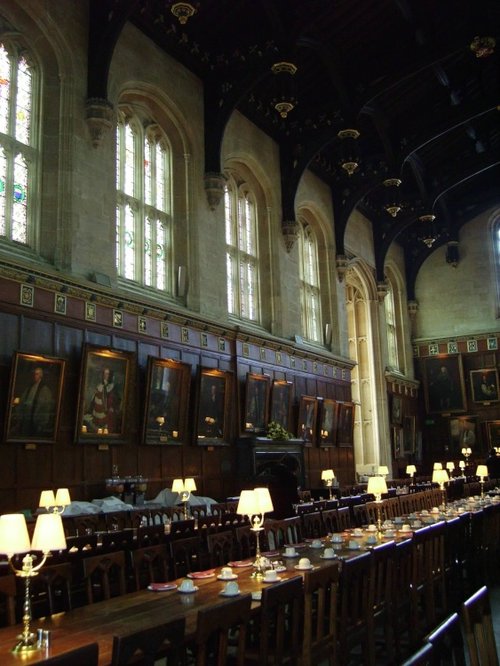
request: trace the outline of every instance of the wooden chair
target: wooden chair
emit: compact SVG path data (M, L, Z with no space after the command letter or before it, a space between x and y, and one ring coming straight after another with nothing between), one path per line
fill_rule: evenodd
M238 550L238 557L241 559L247 559L255 556L256 552L256 541L255 532L251 531L251 526L248 524L240 526L234 528L234 535Z
M453 666L466 666L465 649L463 638L461 630L459 617L457 613L453 613L426 637L426 641L432 644L434 648L433 660L435 664L450 664Z
M391 520L400 515L400 505L398 497L389 497L383 501L382 506L382 520Z
M206 538L209 558L209 566L213 567L226 565L230 561L234 559L237 555L233 531L229 530L212 534L208 534Z
M68 611L72 609L72 592L73 568L70 562L63 563L44 565L39 571L37 576L33 580L31 587L32 591L32 612L34 617L39 617L64 611Z
M427 643L423 645L414 653L407 659L402 663L402 666L437 666L433 658L434 649L433 644Z
M101 522L101 517L95 514L89 514L91 515L75 516L72 518L74 531L71 533L77 536L91 535L100 530L100 527L105 527Z
M8 574L0 576L0 597L5 604L5 623L10 626L16 624L16 595L17 591L16 582L16 576L13 574Z
M360 504L352 507L353 511L354 525L356 527L360 527L366 525L370 523L367 510L365 504Z
M393 572L393 585L394 587L393 596L394 633L396 656L399 664L404 655L408 655L412 649L416 649L411 644L411 638L412 634L411 625L411 601L410 603L412 580L412 543L409 539L396 543Z
M164 525L149 525L147 526L142 526L137 528L136 533L136 539L137 547L140 548L164 544L166 543Z
M88 554L97 549L97 534L85 534L80 536L74 536L66 537L67 550L62 552L64 557Z
M499 662L494 633L488 588L483 586L463 603L461 610L461 616L470 666L498 666Z
M364 506L368 521L369 524L377 524L378 517L378 513L379 507L382 514L382 504L379 504L374 501L369 501L371 502L366 502Z
M301 640L302 634L300 627L302 621L303 599L302 577L295 577L274 584L264 588L262 592L261 604L257 630L257 640L245 653L246 663L256 663L260 666L284 664L297 664L301 651Z
M118 551L121 550L128 551L132 549L134 545L134 531L130 528L124 528L126 529L107 532L100 534L102 552Z
M98 666L98 643L93 643L80 647L53 657L48 658L37 662L38 666Z
M304 626L302 647L301 666L314 666L322 660L327 660L330 666L335 666L336 661L338 584L339 578L339 563L334 563L329 566L305 574L304 581Z
M166 544L159 544L136 549L129 551L131 568L132 569L136 590L142 589L154 582L163 582L169 580L169 560L167 548Z
M108 512L104 514L105 529L110 532L116 532L124 530L133 527L132 522L131 516L131 512L127 510L118 511Z
M351 518L350 507L343 507L337 509L336 517L335 521L336 523L336 527L335 532L341 532L350 528L351 526Z
M321 512L322 519L324 527L326 533L333 533L337 530L338 524L338 520L337 513L338 509L328 509ZM347 512L349 509L347 506Z
M172 577L175 579L192 572L202 570L205 562L201 539L197 536L173 540L170 542L172 569Z
M302 532L305 538L316 538L324 536L326 532L320 511L312 511L301 514Z
M130 664L137 666L154 666L155 661L168 654L168 666L177 666L182 664L182 653L185 630L185 618L178 618L154 627L136 631L123 635L115 635L113 639L113 646L111 666L126 666Z
M83 571L83 576L86 587L87 604L94 604L96 592L102 599L108 599L113 596L126 594L126 581L125 574L126 570L125 555L124 551L116 551L98 555L82 559Z
M447 598L449 599L451 608L456 608L466 599L467 571L468 525L469 517L464 520L462 515L446 520L445 527L445 553L444 557L445 563L445 573L447 588Z
M338 644L337 648L338 663L342 666L349 664L351 653L354 647L362 646L363 666L373 666L375 662L373 639L373 605L374 595L372 569L372 554L368 552L346 560L342 564L339 582L339 607L337 631Z
M269 550L275 550L281 548L286 544L301 543L301 533L300 526L301 518L297 516L292 518L288 518L280 520L272 519L265 520L264 525L264 532Z
M396 551L396 543L390 540L373 548L371 562L372 569L371 573L373 590L373 603L372 610L374 626L372 634L374 642L373 647L374 652L377 646L376 638L379 625L383 634L383 640L379 642L383 646L387 659L387 663L394 663L395 656L394 615L394 596L395 592L394 581L394 571Z
M226 666L230 650L229 641L229 635L233 636L235 631L237 637L234 658L230 663L240 666L244 665L247 626L250 618L251 600L251 595L248 594L219 603L198 611L196 634L194 641L196 653L196 666Z
M175 520L170 523L170 538L173 540L182 538L182 539L195 536L198 534L195 528L195 519L187 519L185 520Z

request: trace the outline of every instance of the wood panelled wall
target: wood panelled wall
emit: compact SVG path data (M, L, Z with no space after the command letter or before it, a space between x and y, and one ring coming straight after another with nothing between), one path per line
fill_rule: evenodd
M241 401L247 372L267 374L273 379L286 379L294 382L295 424L298 401L302 394L346 400L350 399L350 364L327 354L323 357L286 345L278 345L269 340L246 336L176 314L168 313L93 294L77 288L63 289L67 299L65 316L54 313L54 295L61 292L60 285L52 292L41 278L35 278L35 287L0 277L0 429L4 433L12 359L15 351L65 358L66 364L58 438L55 444L6 443L2 433L2 461L0 465L0 512L36 507L41 488L69 487L74 500L86 501L105 496L104 479L111 477L113 465L117 465L120 476L141 474L150 479L146 499L152 499L176 477L195 477L199 494L221 499L238 493L240 489L236 475L236 441L241 433ZM136 353L135 374L128 425L130 430L127 444L102 447L90 444L75 444L75 434L82 353L84 343ZM141 444L148 356L175 359L190 364L192 371L190 399L188 443L181 446L154 446ZM196 420L196 385L199 367L216 368L234 373L238 380L231 411L231 445L220 447L197 446L193 431ZM305 455L311 484L319 484L321 468L334 467L342 483L352 483L354 479L353 449L335 449L308 448ZM85 305L89 302L97 303L95 322L86 322ZM113 324L113 313L117 307L123 312L122 325L118 330ZM24 287L33 298L26 308Z

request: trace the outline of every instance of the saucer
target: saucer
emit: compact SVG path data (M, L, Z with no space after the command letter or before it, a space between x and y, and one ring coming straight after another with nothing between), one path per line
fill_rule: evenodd
M293 567L297 570L302 570L304 571L313 569L314 567L312 564L308 566L299 566L298 564Z
M301 556L297 552L293 554L289 554L283 553L282 556L286 558L295 558Z
M235 580L235 579L239 577L235 574L231 574L233 575L227 576L218 575L217 578L218 580L225 581Z
M335 554L332 556L326 556L323 554L321 554L320 557L322 559L328 560L331 559L336 559L337 556Z
M281 581L282 579L279 575L276 579L270 580L266 580L264 577L262 580L263 583L273 583Z
M195 592L198 591L199 588L196 586L192 587L194 588L188 590L182 589L179 587L177 588L177 592L183 594L190 594Z
M256 592L252 592L251 595L252 600L259 601L260 601L262 596L262 592L260 591L254 591Z
M357 546L349 545L348 548L350 550L361 550L361 548L358 544Z
M239 596L242 593L239 591L234 593L230 593L223 591L222 590L219 594L220 596L231 597Z
M316 549L323 548L323 544L322 543L318 544L315 544L311 543L310 546L310 548Z
M149 590L157 592L164 591L168 591L172 590L177 589L177 584L173 583L151 583L148 587Z

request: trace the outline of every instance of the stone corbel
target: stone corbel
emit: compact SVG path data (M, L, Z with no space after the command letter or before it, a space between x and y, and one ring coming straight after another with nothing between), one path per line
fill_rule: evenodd
M287 253L290 253L298 239L299 235L300 226L299 222L295 220L289 221L283 221L281 229L285 246Z
M111 103L104 99L98 98L89 98L86 103L86 119L90 134L93 147L98 148L101 144L106 133L113 128L114 120L114 116L113 107Z
M378 282L377 283L377 294L379 302L382 303L384 300L389 290L389 285L387 281L386 280L382 280Z
M338 278L340 283L343 282L344 277L349 265L349 259L344 255L336 255L336 265Z
M204 176L204 184L207 200L210 210L214 211L218 206L224 194L224 187L227 179L224 174L215 172L207 172Z
M408 309L408 312L411 320L414 321L415 318L419 308L418 302L415 300L410 300L407 305Z

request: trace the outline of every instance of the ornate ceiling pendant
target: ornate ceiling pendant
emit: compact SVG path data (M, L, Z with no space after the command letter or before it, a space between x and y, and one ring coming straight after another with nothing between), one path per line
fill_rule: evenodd
M471 43L470 46L471 51L475 54L476 58L484 58L489 56L493 54L495 50L496 45L496 41L494 37L488 36L476 36Z
M297 71L297 67L292 62L281 61L272 65L271 70L277 78L278 91L272 101L274 107L281 117L285 119L290 112L294 109L297 104L297 99L294 88L294 82L293 77Z
M394 218L396 218L398 214L402 209L402 206L400 201L396 199L395 194L393 198L392 196L387 203L382 207ZM402 183L401 179L397 178L389 178L383 181L383 185L387 188L398 188Z
M429 248L431 248L435 241L438 239L439 235L436 231L433 223L436 218L436 216L432 214L426 214L418 217L419 221L423 223L427 226L426 231L418 238Z
M196 9L191 3L187 2L175 2L171 8L171 13L178 19L179 23L183 25L187 23L188 19L192 17L196 13Z
M355 142L360 137L360 132L355 129L345 129L339 131L337 135L339 139L341 139L343 143L342 148L343 156L341 157L340 164L343 170L351 177L359 167L359 161L357 154Z

